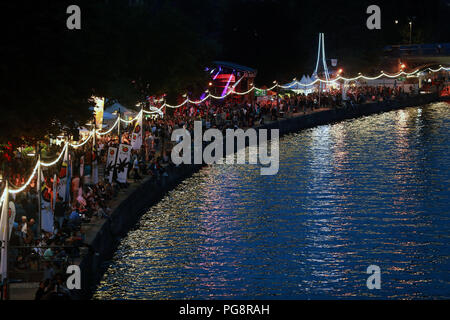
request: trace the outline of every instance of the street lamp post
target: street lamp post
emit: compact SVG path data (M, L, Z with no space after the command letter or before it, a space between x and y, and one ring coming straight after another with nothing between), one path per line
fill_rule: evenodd
M40 163L41 159L41 147L39 142L38 144L38 161L39 163L37 173L37 190L38 210L38 216L37 218L39 219L38 226L38 233L39 237L41 236L42 232L42 210L41 206L42 206L41 192L42 178L41 180L42 175L42 171Z
M412 17L409 22L409 45L412 45L412 35L413 21L415 18L416 17ZM394 22L397 26L399 24L399 20L395 20Z
M0 269L1 273L0 276L0 280L2 292L0 294L1 300L9 300L9 290L8 267L8 262L9 228L9 196L8 179L7 175L4 180L6 181L5 186L3 193L4 197L3 203L0 214L1 218L0 219L1 226L4 227L4 232L0 240L0 254L1 252Z
M410 30L410 38L409 43L411 46L412 42L412 21L409 22Z

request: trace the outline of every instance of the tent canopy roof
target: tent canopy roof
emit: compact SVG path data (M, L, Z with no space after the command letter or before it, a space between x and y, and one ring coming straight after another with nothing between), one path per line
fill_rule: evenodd
M136 113L136 112L125 107L119 103L114 103L114 104L106 108L105 109L104 111L108 113L112 113L120 111L122 114L131 113Z
M252 68L240 65L232 62L220 61L214 61L213 63L218 66L226 67L227 68L234 69L238 71L244 72L255 73L257 72L257 70Z

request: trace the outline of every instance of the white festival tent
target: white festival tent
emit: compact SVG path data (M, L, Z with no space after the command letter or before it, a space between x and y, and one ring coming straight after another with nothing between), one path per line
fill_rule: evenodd
M135 111L133 111L116 102L112 105L106 108L105 107L104 113L117 114L120 110L121 116L129 117L127 116L133 116L138 113Z
M106 121L112 121L117 119L118 114L119 110L122 118L134 117L138 112L137 111L133 111L125 107L119 103L114 103L114 104L104 109L103 116L103 120ZM89 109L93 111L95 107L90 107Z
M311 83L316 79L314 75L312 79L307 75L303 75L300 81L296 82L297 81L294 81L288 84L284 85L284 87L288 87L290 88L286 90L291 90L297 93L301 93L308 94L312 93L314 90L315 85L308 85Z
M118 113L120 112L121 118L126 120L134 118L138 113L138 111L131 110L116 102L110 106L106 108L105 108L103 117L104 123L105 123L109 126L108 127L112 125L118 117Z
M115 115L109 112L104 112L103 115L103 120L106 121L116 120L117 119L117 115Z

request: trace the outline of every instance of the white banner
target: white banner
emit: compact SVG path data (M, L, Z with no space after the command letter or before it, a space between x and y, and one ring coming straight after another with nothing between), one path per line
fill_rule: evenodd
M134 150L138 150L141 148L143 139L142 135L143 127L142 129L143 112L141 112L135 125L132 135L131 145Z
M57 187L57 191L58 195L62 197L63 200L67 199L66 198L67 181L68 171L68 149L67 147L64 157L62 165L59 176L59 182Z
M66 180L66 187L65 191L64 201L70 203L71 201L71 191L72 173L72 167L73 169L71 157L69 155L68 162Z
M7 225L7 220L9 205L8 207L9 199L9 191L7 186L6 186L3 193L4 199L1 211L0 222L0 238L1 242L0 267L1 278L0 279L2 282L6 278L7 272L7 247L3 245L6 243L7 239L6 235Z
M128 166L129 164L131 152L131 146L129 145L124 144L120 144L117 160L116 166L117 170L117 176L118 174L117 180L121 183L126 183L127 181Z
M10 210L9 217L9 240L11 237L11 235L13 231L14 222L16 214L16 210L14 202L10 201L9 204L9 212Z
M52 189L52 206L51 206L53 213L54 211L58 193L58 179L56 174L54 174L53 184Z
M57 186L57 192L58 196L60 196L63 200L65 199L67 183L67 178L65 177L59 179L59 182Z
M106 180L110 182L108 183L112 183L113 173L116 161L117 148L113 147L109 147L108 151L107 160L107 161L104 172L104 178L105 182Z
M40 195L41 195L41 219L42 217L41 226L42 230L48 232L53 233L54 229L54 223L53 216L51 199L52 195L47 193L49 196L48 202L46 199L43 195L44 190Z
M94 99L96 106L94 107L95 115L95 119L96 125L98 130L102 130L103 126L103 120L104 110L105 98L94 97Z

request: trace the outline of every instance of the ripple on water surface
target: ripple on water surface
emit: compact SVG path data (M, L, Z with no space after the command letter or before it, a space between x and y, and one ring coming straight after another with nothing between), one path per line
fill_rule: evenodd
M431 105L390 112L312 129L282 138L280 142L280 172L274 176L261 176L258 166L249 165L215 166L206 167L180 185L144 215L136 229L123 240L94 295L96 299L259 299L395 298L450 298L449 254L450 158L450 109L448 104L438 103ZM382 290L370 291L366 288L367 267L374 264L380 266L382 274Z

